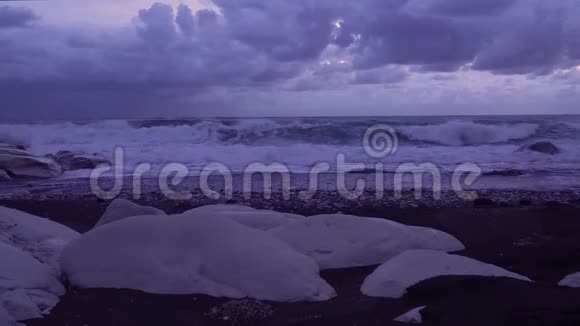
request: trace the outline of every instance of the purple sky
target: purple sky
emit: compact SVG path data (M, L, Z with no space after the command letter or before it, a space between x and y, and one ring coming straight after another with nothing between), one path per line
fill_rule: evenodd
M0 119L57 119L166 117L179 116L258 116L524 114L580 113L580 2L575 0L241 0L186 1L102 0L70 1L53 0L36 2L0 1Z

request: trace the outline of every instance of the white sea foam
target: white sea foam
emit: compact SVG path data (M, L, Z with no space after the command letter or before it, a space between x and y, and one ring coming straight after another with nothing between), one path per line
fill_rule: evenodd
M162 164L173 162L185 164L195 174L205 165L212 162L223 163L234 172L241 171L251 163L258 162L266 164L283 163L295 172L303 172L319 162L335 163L338 152L345 154L347 161L355 163L374 163L379 161L368 156L362 146L362 136L365 129L375 124L376 120L339 119L301 120L253 119L223 120L210 119L195 121L153 121L148 124L141 121L104 121L81 124L66 122L43 124L8 124L0 125L2 139L30 145L31 151L38 155L44 155L63 150L81 151L102 153L109 158L113 158L114 148L120 145L125 151L125 170L128 175L138 163L151 163L154 167L154 174ZM522 144L543 138L546 132L554 132L554 128L539 127L537 120L526 122L518 121L509 123L500 120L494 124L468 121L434 121L417 118L411 123L407 120L393 123L402 140L397 153L380 160L388 170L392 170L401 163L433 163L444 169L452 169L459 164L467 162L479 164L485 170L514 168L529 171L556 170L562 171L578 169L580 161L580 144L574 135L549 139L563 150L559 155L551 156L528 152L516 152ZM75 171L64 174L64 178L89 176L87 171ZM564 123L576 123L564 118Z
M420 126L407 126L399 129L404 135L413 140L419 140L439 144L454 146L477 145L487 144L506 143L510 141L524 139L534 135L538 131L539 125L527 123L492 125L488 125L464 121L451 121L443 124Z

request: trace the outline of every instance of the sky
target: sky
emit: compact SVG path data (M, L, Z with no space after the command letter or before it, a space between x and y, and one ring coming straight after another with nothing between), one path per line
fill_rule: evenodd
M345 116L539 114L580 114L580 19L580 1L572 0L185 0L160 1L138 0L94 0L76 1L53 0L49 1L0 1L0 120L89 119L218 116Z

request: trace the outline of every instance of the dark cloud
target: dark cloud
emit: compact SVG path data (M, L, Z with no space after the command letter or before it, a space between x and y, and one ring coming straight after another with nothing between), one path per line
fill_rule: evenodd
M403 69L396 67L390 67L368 70L356 72L353 79L353 84L389 84L401 82L405 80L408 76L408 72Z
M33 11L27 8L6 6L0 6L0 28L18 28L27 27L38 18Z
M565 46L563 38L562 21L554 17L541 17L536 21L519 27L514 30L507 31L496 39L492 44L480 53L475 60L473 68L477 70L484 70L502 73L537 73L544 74L552 72L554 68L564 60L564 48Z
M157 45L162 44L166 44L173 41L177 38L174 20L173 8L171 6L159 3L155 3L151 8L140 10L138 16L140 24L138 27L138 34L148 43Z
M428 10L434 13L450 15L474 16L479 15L495 15L503 12L512 6L518 0L441 0L424 0L427 5Z
M353 84L391 84L405 81L410 74L475 70L503 74L547 74L577 65L580 58L580 24L575 20L580 9L568 10L571 2L564 0L541 2L518 0L214 0L215 10L208 9L195 12L183 4L175 8L165 4L157 3L136 13L134 30L112 30L101 32L44 28L0 30L0 95L31 106L35 100L25 97L26 90L52 89L55 94L43 93L44 102L72 105L66 94L67 90L76 94L69 99L88 99L93 92L97 98L105 96L124 105L106 104L108 100L101 98L99 104L126 110L139 102L162 103L159 96L175 89L177 96L195 96L212 88L251 89L341 89ZM37 18L31 10L0 6L0 28L28 26Z
M177 14L175 18L176 23L179 27L182 33L187 36L193 36L195 32L195 21L191 9L187 6L182 4L178 6Z

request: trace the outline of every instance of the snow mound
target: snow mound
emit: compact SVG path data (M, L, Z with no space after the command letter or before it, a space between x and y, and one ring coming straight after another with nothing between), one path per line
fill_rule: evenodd
M194 209L184 213L191 216L205 216L209 215L213 216L217 216L230 219L248 227L266 231L278 227L287 223L303 219L305 217L300 215L287 213L283 213L267 210L259 210L243 206L231 205L213 205L209 206L205 206Z
M161 210L153 207L143 206L139 205L127 200L123 199L115 199L110 203L105 212L101 218L94 227L97 227L124 219L128 217L148 215L167 215Z
M426 307L427 306L423 306L411 310L408 312L394 319L394 321L402 323L413 324L421 324L422 322L422 318L421 311L425 309Z
M54 275L58 277L60 275L58 257L63 247L69 242L79 236L77 232L65 226L40 217L35 216L16 210L4 207L0 207L0 243L5 243L20 249L30 254L36 259L52 268Z
M558 283L559 286L562 286L576 288L580 288L580 272L578 273L572 274L567 276Z
M63 286L58 281L49 267L41 263L29 254L22 251L5 243L0 243L0 260L8 263L3 263L0 267L0 310L4 310L12 320L23 320L43 317L42 314L48 313L51 308L60 300L57 298L65 293Z
M451 252L465 249L459 240L446 233L427 228L408 226L398 223L382 219L351 216L345 215L320 215L307 218L283 225L270 231L272 235L288 243L297 250L313 258L318 262L321 269L343 268L381 264L393 257L407 250L414 249L431 249Z
M379 267L370 275L365 280L360 290L366 295L374 297L397 298L401 297L406 293L406 289L425 280L441 276L450 275L467 276L507 277L532 282L529 278L506 270L496 266L480 262L469 258L431 250L410 250L388 261Z
M84 288L127 288L162 294L204 294L216 297L243 298L248 297L261 300L282 301L319 301L329 299L336 295L333 289L319 276L317 263L311 259L297 252L287 245L264 232L246 227L228 219L215 216L199 216L195 219L183 214L168 216L142 216L129 218L94 229L68 245L63 252L61 261L63 270L72 284Z

